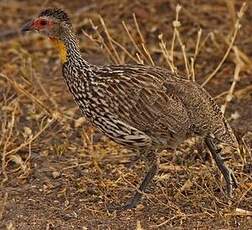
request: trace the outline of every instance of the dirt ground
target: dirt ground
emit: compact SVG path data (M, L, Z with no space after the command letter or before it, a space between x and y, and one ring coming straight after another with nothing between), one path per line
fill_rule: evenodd
M20 0L0 0L0 155L1 159L0 176L0 229L16 229L20 230L39 229L236 229L252 229L252 43L252 2L248 1L246 13L240 20L236 13L242 5L242 1L236 0L183 0L179 1L171 0L86 0L56 1ZM191 67L191 59L194 55L199 35L199 49L194 67L196 81L203 85L216 99L218 103L225 110L225 114L236 134L240 144L240 150L232 155L229 163L239 181L239 187L235 191L231 200L226 197L224 182L210 156L200 139L194 138L185 142L174 152L165 151L161 153L161 169L147 195L136 209L123 212L108 213L108 205L124 203L128 199L141 179L144 172L144 165L139 161L130 169L128 164L135 154L114 143L94 129L81 116L69 93L61 75L61 66L56 53L46 38L33 34L23 36L18 33L20 25L46 7L59 7L67 10L71 16L75 30L80 38L80 46L86 59L95 64L124 63L139 61L169 68L167 57L162 44L170 51L174 33L173 22L176 16L176 8L178 1L182 7L178 20L182 23L177 29L185 49L184 53L177 36L174 45L173 59L179 71L193 73L192 68L187 69L184 61L185 53ZM210 81L205 81L215 70L229 49L230 51ZM130 32L125 31L122 20ZM237 22L242 25L238 31ZM135 13L137 25L132 14ZM106 23L104 28L101 19Z

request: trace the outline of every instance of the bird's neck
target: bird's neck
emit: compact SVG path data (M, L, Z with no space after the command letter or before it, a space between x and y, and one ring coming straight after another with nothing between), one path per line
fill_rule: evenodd
M60 59L63 64L67 61L68 57L68 53L65 43L59 39L51 37L50 36L50 40L54 47L55 47L59 54Z
M82 57L78 43L77 38L72 34L70 33L66 35L68 36L63 36L63 37L59 39L57 38L52 38L51 36L50 40L55 48L56 48L59 54L60 59L63 65L64 64L67 62L72 62L81 61L87 64L88 66L88 64Z

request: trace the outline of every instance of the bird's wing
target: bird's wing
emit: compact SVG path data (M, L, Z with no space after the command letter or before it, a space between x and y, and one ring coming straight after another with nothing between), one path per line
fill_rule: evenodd
M103 71L100 70L95 82L100 84L100 91L99 93L104 95L103 99L106 103L109 111L107 111L117 117L117 119L154 138L167 140L167 139L171 138L177 139L184 138L189 129L190 123L186 109L179 97L169 92L169 91L164 85L164 81L174 81L174 77L169 75L165 76L165 72L159 71L152 68L139 65L135 66L121 66L104 67Z

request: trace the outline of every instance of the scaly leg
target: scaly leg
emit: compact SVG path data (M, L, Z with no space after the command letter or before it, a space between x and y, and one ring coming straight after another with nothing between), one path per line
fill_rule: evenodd
M232 196L233 187L237 188L238 187L238 183L236 179L232 170L228 168L229 167L225 164L225 160L227 159L222 158L220 154L221 150L221 149L216 146L213 141L213 138L209 136L208 135L205 139L205 142L213 157L219 169L224 177L225 180L227 185L227 193L229 197L233 197Z
M136 207L140 201L143 195L143 192L145 192L149 184L158 171L159 167L159 157L154 153L156 152L152 151L147 153L145 160L146 159L147 167L149 168L145 176L138 189L130 200L124 205L116 207L113 207L109 208L109 211L118 210L124 210L131 209Z

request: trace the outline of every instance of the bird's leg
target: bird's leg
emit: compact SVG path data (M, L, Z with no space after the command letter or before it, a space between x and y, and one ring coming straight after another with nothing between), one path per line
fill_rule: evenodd
M125 205L117 207L113 207L109 210L111 211L116 210L122 210L131 209L136 207L140 201L143 195L143 192L145 192L149 184L158 171L159 167L159 158L154 151L150 151L146 154L145 152L145 159L147 164L148 170L145 176L138 189L133 196Z
M205 138L205 142L213 157L217 165L217 166L221 172L227 184L227 193L229 197L233 197L232 196L233 187L237 188L238 186L238 184L237 179L236 179L232 170L228 168L228 167L225 163L226 158L225 160L220 154L221 152L221 148L218 148L214 142L213 137L208 136Z

